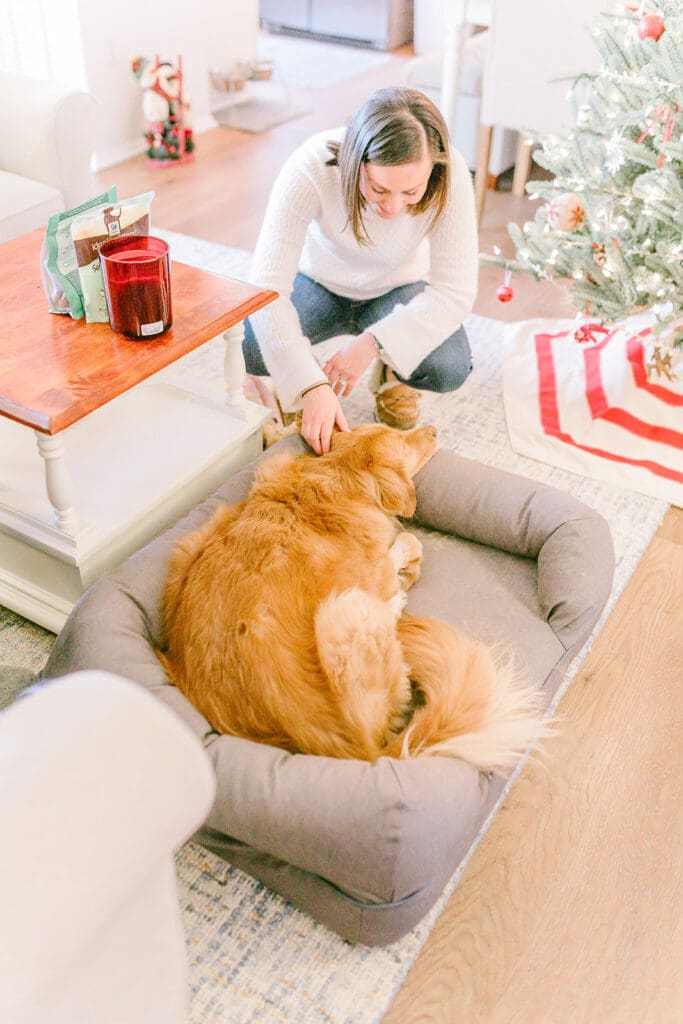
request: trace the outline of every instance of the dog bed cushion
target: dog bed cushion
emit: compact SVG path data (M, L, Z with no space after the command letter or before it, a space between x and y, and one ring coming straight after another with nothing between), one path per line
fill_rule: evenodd
M200 738L213 761L218 782L216 802L196 840L258 879L350 941L382 945L400 938L427 913L468 851L505 788L505 779L487 777L461 760L436 757L404 761L384 757L373 763L299 755L216 732L167 678L152 648L163 644L160 602L170 555L180 536L204 522L221 503L234 503L246 497L253 478L253 464L230 477L222 487L174 526L91 587L74 609L54 645L42 676L48 678L87 668L108 669L139 683L170 705ZM409 528L424 542L423 575L407 596L409 611L441 618L479 638L513 650L522 667L550 701L566 667L588 637L610 593L614 565L611 535L602 517L572 497L547 486L440 450L416 477L417 513ZM300 453L307 450L301 438L289 437L279 445Z

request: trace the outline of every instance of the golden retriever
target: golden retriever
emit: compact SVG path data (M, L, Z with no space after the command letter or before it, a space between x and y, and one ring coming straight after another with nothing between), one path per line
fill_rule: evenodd
M246 501L219 509L207 523L184 538L173 552L164 595L164 622L168 646L158 654L170 678L218 731L302 753L373 761L381 756L408 757L424 754L457 755L483 770L501 770L512 765L543 731L539 703L532 689L518 683L509 667L498 665L488 649L440 622L403 613L405 591L419 576L422 549L418 538L400 529L397 517L411 517L417 507L413 476L437 451L436 430L429 426L405 432L377 424L333 434L331 450L325 455L276 453L261 461Z

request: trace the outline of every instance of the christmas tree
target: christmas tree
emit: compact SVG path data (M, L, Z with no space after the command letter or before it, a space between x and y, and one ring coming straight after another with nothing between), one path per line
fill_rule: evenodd
M517 254L506 260L498 249L481 259L507 267L506 287L513 271L531 273L538 279L566 279L571 281L570 298L585 321L575 332L577 341L588 341L631 313L645 309L653 311L656 345L661 352L683 342L683 137L681 133L683 98L683 3L679 0L658 0L628 7L624 2L599 14L590 28L603 62L596 74L580 74L570 83L568 101L573 104L575 125L566 136L541 136L534 161L552 174L547 179L529 181L526 191L546 201L537 208L534 221L507 227ZM512 296L504 286L498 293L503 301Z

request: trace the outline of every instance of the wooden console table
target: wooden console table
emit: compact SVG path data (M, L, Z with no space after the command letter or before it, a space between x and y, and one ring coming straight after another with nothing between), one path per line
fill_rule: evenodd
M54 631L59 630L74 603L94 580L136 550L218 486L223 479L262 450L262 426L270 413L244 397L243 319L278 297L276 293L172 261L173 328L153 341L136 342L112 331L108 324L91 324L48 312L40 276L40 253L44 232L37 231L0 245L0 502L0 603ZM196 358L203 346L215 354L217 338L221 347L221 380L207 378Z

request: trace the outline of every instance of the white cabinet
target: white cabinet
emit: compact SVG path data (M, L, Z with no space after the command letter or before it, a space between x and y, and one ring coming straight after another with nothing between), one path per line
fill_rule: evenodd
M261 0L259 10L262 25L267 28L273 27L307 31L309 27L309 14L310 0Z
M361 5L355 0L314 0L311 4L311 13L310 27L312 32L317 34L382 42L387 39L388 22L387 9L390 5L384 0L365 0Z
M302 32L322 38L351 42L381 49L391 49L412 40L413 0L344 0L260 0L260 19L263 27L270 30Z

